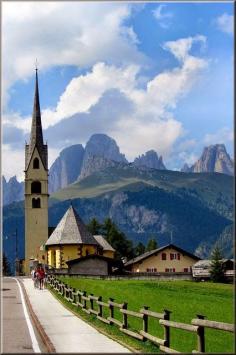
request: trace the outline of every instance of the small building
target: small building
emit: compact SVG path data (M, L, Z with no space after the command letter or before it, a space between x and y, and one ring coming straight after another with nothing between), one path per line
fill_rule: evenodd
M45 244L45 246L47 253L47 262L49 267L59 269L68 267L67 261L84 257L90 255L104 255L113 258L115 251L108 242L106 242L103 236L96 236L96 238L90 233L80 217L73 207L74 206L70 206Z
M102 276L106 276L112 274L114 269L115 269L119 268L120 264L119 262L111 258L99 255L90 255L83 257L68 261L67 260L68 269L68 273L70 274L91 275L95 276L97 275Z
M210 279L210 271L212 260L208 259L203 259L205 260L200 260L196 263L193 265L192 270L193 276L195 279L204 280ZM230 278L229 279L233 278L234 274L234 260L232 259L222 259L221 262L226 278Z
M114 258L115 256L115 250L106 240L102 235L94 235L95 240L96 240L103 249L103 256L110 258Z
M200 258L184 250L173 244L169 244L159 248L145 253L125 263L124 266L126 270L135 273L162 273L166 272L171 273L179 272L184 273L191 273L192 267Z

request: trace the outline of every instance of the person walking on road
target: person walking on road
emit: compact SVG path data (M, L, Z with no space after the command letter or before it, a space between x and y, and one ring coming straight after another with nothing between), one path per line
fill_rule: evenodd
M45 272L42 266L41 266L38 271L39 287L41 290L44 288L44 284Z
M37 288L38 286L38 273L36 269L36 268L31 271L31 276L34 283L34 287Z

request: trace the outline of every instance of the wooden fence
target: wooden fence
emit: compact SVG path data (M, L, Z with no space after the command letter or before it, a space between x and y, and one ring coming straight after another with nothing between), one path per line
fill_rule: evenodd
M139 340L144 341L148 340L158 346L162 352L169 354L181 352L171 348L170 334L171 335L170 329L175 328L191 332L196 334L196 349L192 350L192 353L205 353L205 328L210 328L233 333L234 331L234 325L232 324L207 320L201 315L197 315L197 319L192 319L191 324L172 321L170 319L170 311L164 309L162 313L154 312L148 309L150 307L144 306L138 313L128 309L128 304L125 302L120 304L115 302L111 297L107 302L102 301L102 296L97 297L92 294L87 295L86 291L81 291L71 287L64 283L53 275L47 275L46 283L49 285L69 302L76 306L81 308L85 312L89 314L94 314L98 319L107 324L114 324L118 326L120 331ZM149 333L148 329L150 317L156 319L163 328L163 339ZM141 330L136 330L136 331L129 329L128 317L135 317L142 320L143 326ZM122 316L122 321L115 318L114 313L115 308L119 311ZM104 316L104 308L109 309L109 317Z

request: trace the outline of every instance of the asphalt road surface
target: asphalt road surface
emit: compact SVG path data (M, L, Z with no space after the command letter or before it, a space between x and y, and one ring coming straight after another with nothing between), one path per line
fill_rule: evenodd
M2 330L1 353L19 353L23 354L28 353L40 352L45 353L47 351L32 321L24 300L23 294L16 279L4 277L2 280Z

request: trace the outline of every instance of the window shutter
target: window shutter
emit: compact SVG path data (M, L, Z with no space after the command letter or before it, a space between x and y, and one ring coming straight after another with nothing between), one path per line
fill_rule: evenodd
M175 268L173 268L173 272L175 272Z
M180 253L177 254L178 260L180 260Z
M170 253L170 260L173 260L173 255L174 254Z

